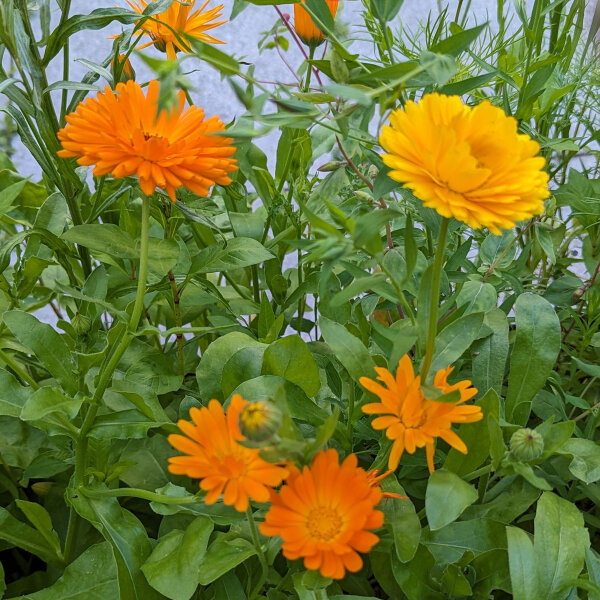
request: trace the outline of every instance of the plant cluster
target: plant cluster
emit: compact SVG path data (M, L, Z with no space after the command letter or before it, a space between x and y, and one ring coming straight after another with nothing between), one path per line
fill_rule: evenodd
M135 0L77 15L71 0L3 0L0 6L0 87L4 117L0 140L0 597L24 600L287 600L600 599L600 445L600 202L597 33L600 12L585 31L585 0L498 2L488 23L473 23L470 1L439 7L416 32L403 27L403 0L362 0L364 27L355 32L343 26L343 6L336 0L304 0L294 5L293 19L272 0L234 0L231 18L251 18L255 5L273 5L274 26L260 41L260 51L280 56L294 82L264 82L252 63L226 52L224 8L190 0ZM186 75L189 66L219 71L242 108L231 124L204 112ZM88 69L81 81L71 80L70 38L79 33L102 35L117 22L123 27L104 60L77 59ZM39 183L22 176L10 159L17 134L43 173ZM273 165L258 144L262 135L279 134ZM303 53L298 71L285 56L293 45ZM354 35L370 42L371 52L353 53ZM62 80L49 81L50 66L62 60ZM43 307L55 312L56 327L38 318ZM154 73L148 82L136 76L136 62Z

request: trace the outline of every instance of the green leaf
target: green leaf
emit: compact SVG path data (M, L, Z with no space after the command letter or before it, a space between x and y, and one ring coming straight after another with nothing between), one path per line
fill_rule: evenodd
M483 313L472 313L459 318L441 331L436 338L435 347L436 348L430 371L434 375L439 369L443 369L453 365L460 357L471 345L476 338L480 330L483 323Z
M78 413L83 402L83 398L75 399L66 396L60 388L48 387L41 387L33 393L24 405L20 416L22 420L29 422L51 434L73 433L67 425Z
M238 578L237 577L234 572L229 572L217 580L215 584L215 598L222 600L246 600L247 597Z
M597 443L590 440L573 438L568 440L555 451L560 454L572 456L572 460L569 466L569 470L573 476L587 484L595 483L600 480L600 447Z
M326 342L334 353L336 357L347 370L353 379L357 381L362 376L373 377L375 365L371 356L360 339L351 334L344 326L328 319L322 316L319 320L322 335Z
M515 600L538 600L542 597L539 592L535 566L535 559L533 545L528 534L524 531L516 527L507 527L507 533L509 564L513 596Z
M61 237L65 241L77 244L86 247L92 251L108 255L116 258L125 259L135 259L139 257L134 238L124 230L118 226L113 224L86 224L76 226L63 233Z
M510 360L510 370L506 400L506 416L509 421L522 425L526 424L530 412L532 399L545 383L556 361L560 348L561 341L560 322L552 305L542 298L532 293L524 293L519 296L515 305L516 337Z
M509 349L509 324L505 313L500 308L494 308L485 314L483 324L491 329L492 333L484 338L475 342L473 348L473 360L472 364L473 374L473 382L480 392L484 393L493 388L499 396L501 395Z
M312 397L316 395L321 387L318 366L306 343L297 335L282 338L274 342L266 349L263 357L262 370L262 375L276 375L294 383L304 390L308 397Z
M39 531L58 557L62 557L61 544L56 531L54 531L50 515L46 509L40 504L17 499L16 504L34 527Z
M451 448L443 468L455 473L460 476L464 476L470 473L482 465L490 454L490 417L499 420L499 398L495 390L490 389L476 404L482 407L483 419L477 422L461 424L458 434L468 448L468 454L463 454L454 448Z
M457 297L456 302L457 308L467 305L464 314L481 312L485 313L497 307L497 294L495 289L491 284L478 281L466 281L463 285Z
M448 54L452 56L457 56L462 52L468 49L471 44L488 25L486 24L488 23L461 31L435 44L429 48L430 51L441 54Z
M222 377L224 368L227 362L235 353L244 348L250 348L265 349L267 346L240 332L232 332L217 339L210 344L202 356L196 372L196 376L198 387L203 398L208 401L213 398L224 400L222 389Z
M14 376L7 371L0 369L0 415L14 417L19 417L22 409L26 402L33 392L32 388L21 386Z
M225 534L221 534L211 543L205 555L199 574L199 583L204 586L208 585L250 557L256 554L254 546L249 542L241 538L227 539Z
M244 238L238 237L227 241L226 245L222 248L220 245L212 246L203 250L193 258L191 272L196 273L211 273L246 267L264 262L273 258L273 254L269 251L259 242L251 238Z
M569 589L583 569L586 550L589 546L589 536L584 524L583 515L574 504L550 492L545 492L538 502L534 526L535 532L533 548L537 573L539 598L550 600L563 600L569 596Z
M404 0L370 0L370 5L374 15L381 21L385 23L393 19L398 13L402 5Z
M384 500L381 506L385 516L385 526L391 530L394 541L394 546L397 557L400 562L405 563L413 559L418 547L421 536L421 525L414 506L410 500L391 498ZM405 491L393 477L388 477L382 481L381 486L384 491L405 495Z
M69 394L74 395L78 392L78 379L75 373L77 369L73 354L59 333L49 325L42 323L32 315L18 310L4 312L3 318L4 322L16 338L37 357L50 374L57 379Z
M112 497L86 497L80 492L75 493L71 491L68 495L72 504L81 517L90 522L105 538L112 545L117 566L120 597L132 600L159 600L159 595L148 584L141 571L141 567L147 559L151 552L151 545L146 531L139 519L130 512L121 507L117 499ZM102 486L98 486L98 490L106 489Z
M11 547L16 546L37 556L47 563L55 563L61 559L56 553L52 545L50 545L44 536L35 529L18 520L8 511L4 508L0 507L0 539L9 543Z
M92 438L104 440L113 439L130 439L143 438L147 436L150 429L161 427L169 423L169 421L157 421L140 412L136 409L130 409L101 415L96 418L93 425L88 434Z
M16 598L15 600L106 600L120 598L119 589L115 561L111 547L108 542L103 542L90 547L72 563L66 567L65 571L58 581L48 588Z
M210 536L214 527L212 521L208 517L200 516L191 522L185 531L174 530L161 538L142 568L143 573L152 587L171 600L189 600L193 595L198 585L198 581Z
M456 520L468 506L477 500L478 494L474 487L465 482L457 474L444 470L436 470L430 477L427 487L425 499L426 512L431 532L440 529Z

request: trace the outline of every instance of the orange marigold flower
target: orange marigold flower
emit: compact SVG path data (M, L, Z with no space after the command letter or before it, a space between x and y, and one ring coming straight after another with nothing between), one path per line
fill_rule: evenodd
M288 470L280 466L269 463L259 457L259 450L245 447L239 443L245 439L239 428L239 415L247 402L239 395L234 395L226 413L218 400L211 400L207 407L189 409L193 423L183 420L178 420L178 426L185 435L172 434L167 438L171 445L189 456L177 456L169 459L169 471L174 474L200 479L200 488L208 493L205 498L206 504L214 504L223 493L223 502L241 512L247 510L250 498L257 502L268 502L271 488L279 486L288 474Z
M324 34L314 23L310 15L302 5L304 0L300 3L294 3L294 28L297 34L304 43L312 47L318 47L324 40ZM339 0L326 0L328 6L333 17L335 18L338 8Z
M544 199L548 198L548 175L543 171L545 159L537 155L541 147L527 135L518 133L518 122L487 101L474 107L466 106L458 96L447 96L435 93L424 96L418 104L408 100L404 108L393 111L390 116L390 126L384 126L379 141L387 153L381 158L391 170L389 176L412 190L425 206L435 209L442 217L454 217L475 229L486 227L493 233L499 234L501 229L510 229L517 222L542 213L544 209Z
M381 481L394 472L391 469L380 475L379 476L380 470L378 469L373 469L367 472L367 476L370 487L380 487ZM408 497L403 495L391 492L387 492L383 491L382 494L383 498L408 499Z
M456 390L460 391L460 400L454 403L445 403L427 399L422 392L420 385L420 376L415 376L411 360L408 355L404 355L399 362L396 378L386 368L375 368L378 378L386 387L367 377L360 378L360 382L366 389L379 397L382 402L365 404L361 409L367 414L383 414L372 421L372 427L377 430L386 430L387 437L394 442L389 459L388 467L393 470L397 468L404 450L412 454L419 448L425 447L429 471L434 472L435 438L439 437L465 455L469 451L461 439L452 429L452 423L469 423L478 421L483 418L480 406L462 404L478 393L467 379L456 384L449 384L447 380L454 367L450 367L438 371L434 379L434 384L444 395Z
M205 32L227 22L226 18L218 22L214 21L222 16L223 4L204 12L209 0L194 12L196 0L186 0L187 5L181 4L178 0L174 0L173 4L165 11L151 17L144 21L137 35L148 35L152 40L139 48L142 49L154 44L159 50L166 52L168 58L172 60L176 58L176 52L181 51L188 54L191 50L186 43L186 37L194 38L207 43L222 44L224 42L213 37ZM155 0L126 0L131 8L140 15Z
M310 467L304 467L302 471L294 467L290 467L290 475L278 494L271 493L271 506L260 529L265 536L280 536L283 540L282 552L287 559L294 560L302 557L306 568L320 571L323 576L338 579L343 578L346 570L357 573L362 567L363 562L359 552L367 554L380 539L370 530L383 526L383 513L375 508L382 498L382 492L377 486L373 488L364 469L358 467L356 455L351 454L341 464L336 450L330 449L317 453Z
M215 116L206 120L203 109L193 106L184 111L185 95L181 91L179 95L180 105L169 111L164 110L158 114L159 82L154 80L149 83L146 97L139 84L133 81L117 84L115 92L108 87L95 98L89 98L78 105L77 110L66 117L67 125L57 133L63 149L57 154L64 158L78 158L77 162L83 166L95 165L93 172L97 177L111 173L116 179L138 174L141 189L147 195L151 195L157 186L165 189L172 200L176 201L175 190L183 186L201 196L209 196L209 189L215 182L225 186L232 182L227 174L236 170L232 139L213 134L224 131L224 124Z

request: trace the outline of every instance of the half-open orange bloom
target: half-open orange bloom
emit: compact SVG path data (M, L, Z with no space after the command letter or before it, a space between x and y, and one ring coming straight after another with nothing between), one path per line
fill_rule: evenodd
M226 185L232 182L227 173L237 170L232 139L217 134L225 130L224 124L215 116L205 120L204 110L193 105L184 111L185 96L183 92L179 93L180 106L158 113L159 83L154 80L149 83L146 97L139 84L133 81L118 84L115 92L108 87L95 98L89 98L78 105L77 110L66 117L67 125L57 133L63 149L57 154L64 158L78 158L78 164L86 166L95 165L93 172L97 177L111 173L116 179L137 174L142 191L147 195L154 193L156 186L165 189L172 200L176 201L175 190L183 186L201 196L208 196L210 187L215 183Z
M324 40L324 34L314 23L310 15L302 5L302 3L294 3L294 28L297 34L304 43L312 47L318 47ZM338 8L339 0L326 0L328 6L334 19Z
M380 138L381 145L387 153L381 158L390 169L389 176L412 190L425 206L435 209L442 217L453 217L476 229L487 227L492 233L499 234L501 229L510 229L517 222L542 213L544 209L544 199L549 198L548 175L544 172L545 158L538 156L540 145L527 135L518 133L518 122L487 101L473 107L464 104L459 96L447 96L434 93L425 95L418 104L409 100L403 108L393 111L390 116L390 126L384 126Z
M476 395L477 391L467 379L456 384L449 384L447 380L454 367L450 367L438 371L434 379L434 385L444 394L448 394L456 390L460 391L460 399L455 403L439 402L425 398L420 386L420 376L415 376L412 362L408 355L404 355L400 361L395 378L386 368L376 368L377 379L384 383L386 387L367 377L360 378L360 382L366 389L379 397L382 402L365 404L361 409L367 414L383 414L372 421L372 427L377 430L386 430L387 437L394 441L387 466L394 471L397 467L404 450L412 454L419 448L425 447L429 471L434 472L435 438L439 437L459 451L466 454L468 450L461 438L452 429L453 423L469 423L478 421L483 418L480 406L462 404Z
M177 456L169 459L169 471L174 474L200 479L200 488L208 493L205 498L206 504L214 504L223 493L223 502L241 512L247 510L250 498L258 502L265 502L269 500L271 488L279 486L288 474L288 469L267 462L259 457L259 450L246 447L238 443L245 439L239 428L239 414L247 403L239 394L232 397L226 415L221 404L216 400L211 400L207 407L189 409L193 423L183 420L178 420L178 426L185 435L171 434L168 439L172 446L189 456Z
M186 37L191 37L207 43L222 44L223 42L206 33L208 31L228 21L226 19L215 22L215 19L221 18L222 4L212 9L204 11L209 1L207 0L201 7L194 11L196 0L186 0L187 5L182 4L177 0L166 10L145 20L138 35L150 35L151 41L139 48L141 49L154 44L160 51L165 51L169 59L175 59L177 51L188 53L192 51L186 43ZM126 0L135 12L142 14L145 8L155 0Z
M346 570L356 572L362 568L363 562L359 552L368 553L379 539L371 530L383 526L383 513L375 508L382 498L382 493L378 486L372 486L364 469L358 467L356 455L351 454L341 464L336 450L330 449L317 453L310 467L304 467L302 471L292 466L287 481L278 494L271 493L271 506L260 529L265 536L280 536L284 541L282 551L285 557L291 560L303 558L306 569L319 570L323 576L338 579L343 578Z

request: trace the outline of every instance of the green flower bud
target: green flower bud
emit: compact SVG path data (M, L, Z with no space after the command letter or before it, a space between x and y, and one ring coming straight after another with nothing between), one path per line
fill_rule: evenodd
M78 313L71 319L71 324L76 334L81 337L85 335L90 331L91 327L91 320L87 317Z
M510 448L513 455L518 461L528 462L536 459L542 454L544 447L544 442L542 436L534 430L528 428L524 428L517 431L513 434L510 440Z
M346 162L336 161L330 161L325 163L317 169L320 172L329 172L334 171L341 167L345 166L347 164Z
M375 179L379 173L379 170L376 165L371 165L368 170L368 175L371 180L375 180Z
M278 407L271 402L263 401L255 401L247 404L242 410L240 414L239 421L241 433L250 441L261 442L271 439L276 433L281 425L282 420L282 416Z

